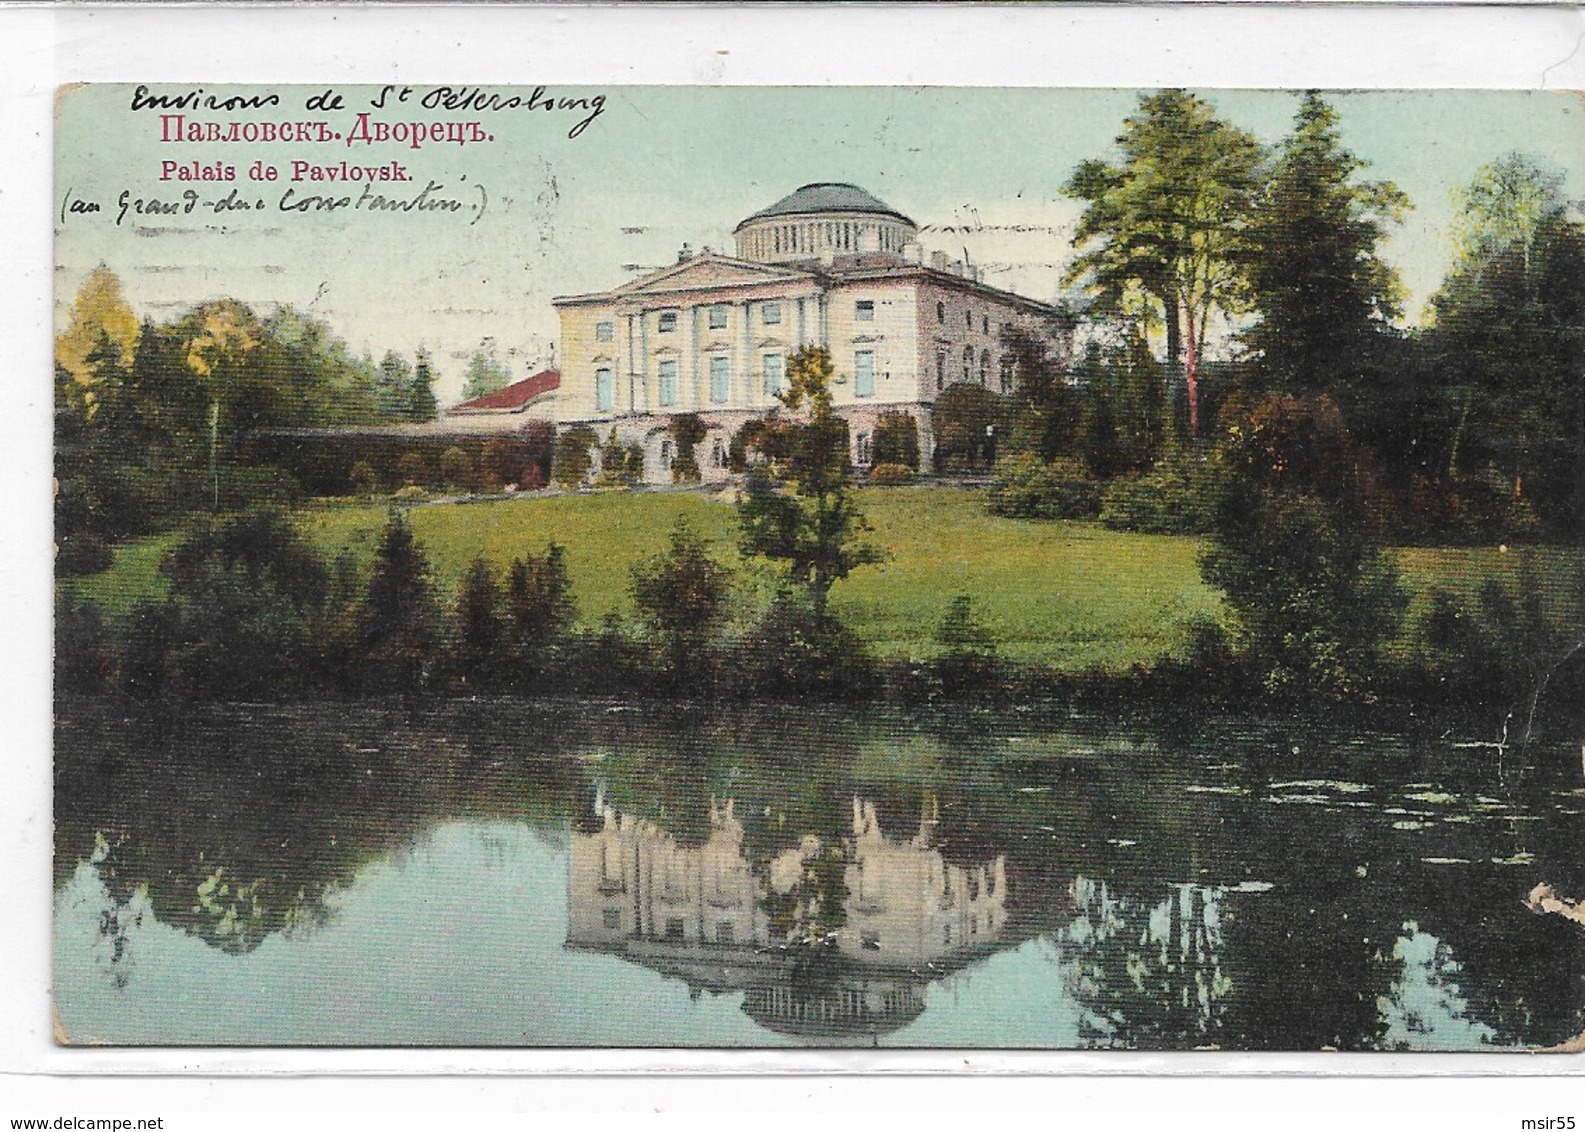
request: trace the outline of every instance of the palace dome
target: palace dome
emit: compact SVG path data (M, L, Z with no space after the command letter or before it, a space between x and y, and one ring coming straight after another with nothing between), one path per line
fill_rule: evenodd
M794 262L841 254L877 252L901 255L903 248L917 238L917 228L911 220L862 188L849 183L819 182L804 185L775 203L743 220L735 230L738 258L766 262Z

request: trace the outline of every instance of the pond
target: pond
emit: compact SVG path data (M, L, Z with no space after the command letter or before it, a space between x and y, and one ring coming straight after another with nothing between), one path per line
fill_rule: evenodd
M885 710L701 709L604 703L455 703L421 713L368 705L215 708L160 727L120 719L104 703L65 703L57 724L54 982L60 1025L73 1043L184 1045L833 1046L1184 1050L1469 1050L1554 1046L1585 1029L1585 930L1525 904L1536 885L1585 896L1585 795L1579 752L1566 744L1499 751L1446 736L1396 734L1269 720L1140 714L1121 720L1054 710L902 714Z

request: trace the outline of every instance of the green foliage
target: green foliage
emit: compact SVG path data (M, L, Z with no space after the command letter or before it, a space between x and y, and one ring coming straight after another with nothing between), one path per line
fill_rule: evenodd
M400 693L409 698L424 689L436 649L436 616L429 564L414 538L404 512L392 508L375 552L361 616L362 650L369 686L374 690Z
M1061 459L1048 462L1033 454L1016 452L998 459L987 505L993 514L1014 518L1067 519L1096 517L1100 508L1101 484L1090 478L1083 464L1073 459Z
M408 419L421 422L436 419L439 414L439 406L433 389L437 380L428 351L421 346L416 355L411 389L406 412Z
M1585 227L1571 217L1557 177L1514 155L1482 170L1466 194L1464 251L1432 302L1438 321L1428 340L1443 399L1443 448L1448 475L1467 475L1491 469L1506 477L1513 499L1529 499L1551 530L1577 533L1585 522L1585 383L1580 360L1585 357Z
M554 465L556 482L565 490L574 490L584 485L593 466L592 453L599 443L596 433L586 425L573 425L561 434L556 444Z
M482 558L475 560L464 577L454 611L451 638L451 669L458 688L466 692L489 691L498 685L502 675L506 632L500 610L500 596L490 564Z
M1341 146L1335 111L1314 91L1304 94L1290 135L1282 143L1251 219L1249 238L1249 279L1257 320L1244 336L1268 389L1300 393L1330 392L1341 399L1347 412L1353 408L1352 394L1371 341L1398 315L1402 286L1378 252L1389 228L1407 210L1407 198L1390 182L1357 182L1354 177L1366 164Z
M668 430L677 447L672 467L672 483L698 483L702 477L695 453L696 445L706 437L707 429L701 417L692 413L674 414L668 423Z
M379 488L379 477L371 463L366 460L359 460L353 463L349 472L349 476L354 492L359 495L368 496L375 494Z
M63 534L56 545L55 571L58 577L69 577L93 574L106 570L112 565L114 558L111 548L106 540L88 531Z
M397 460L397 468L398 474L404 485L420 485L428 480L428 471L423 454L417 451L407 451Z
M534 682L555 671L578 615L564 549L553 541L541 557L530 553L512 562L509 572L506 596L506 610L513 681L520 687L532 690Z
M114 666L114 655L109 633L100 609L91 602L77 600L67 592L56 597L54 625L54 675L57 695L64 691L93 694L104 691L109 685Z
M745 557L759 556L787 563L790 578L805 589L816 620L824 621L830 588L859 566L881 561L880 551L860 541L867 526L852 497L846 423L832 411L828 384L832 373L829 355L823 348L804 347L791 357L788 368L789 389L782 397L788 410L795 413L808 406L805 418L785 422L786 468L791 478L791 491L784 489L763 467L750 470L738 508L741 550Z
M1074 171L1063 191L1086 204L1073 240L1082 250L1069 271L1070 279L1083 281L1108 308L1134 314L1147 306L1166 323L1168 362L1175 374L1181 356L1188 395L1189 433L1198 435L1198 367L1210 318L1214 310L1237 311L1243 305L1245 228L1255 197L1261 149L1252 136L1219 120L1210 104L1181 90L1165 90L1142 96L1137 113L1127 119L1116 142L1121 158L1114 163L1088 159Z
M496 355L495 339L486 339L471 355L465 369L465 378L463 396L465 400L473 400L503 388L511 382L510 367L499 361Z
M1107 483L1102 491L1099 518L1104 524L1115 529L1164 534L1204 534L1213 530L1222 490L1221 466L1214 457L1179 452L1161 461L1143 475L1119 478Z
M474 476L473 464L466 451L454 445L446 449L441 455L439 462L440 474L447 487L453 490L467 490L472 484Z
M1279 695L1342 696L1365 691L1406 604L1394 570L1375 546L1360 487L1360 457L1332 402L1273 396L1230 413L1220 450L1228 475L1215 519L1215 540L1202 559L1202 575L1226 594L1242 647L1268 693Z
M910 472L919 470L920 452L918 423L912 414L900 412L885 412L878 419L873 433L871 454L874 468L886 465L900 465Z
M726 612L725 602L730 589L730 573L713 558L685 520L679 519L671 533L669 550L633 567L631 591L641 616L661 644L668 675L673 682L689 681L689 686L707 692L713 683L708 640Z
M870 470L865 483L871 486L897 486L909 483L916 479L916 472L906 465L898 463L875 463Z
M762 618L737 644L734 674L743 692L799 699L811 697L835 700L865 697L877 687L877 667L871 651L861 639L834 617L817 618L808 603L789 593L780 593Z
M959 594L952 599L947 612L936 633L937 654L932 663L932 672L944 691L951 694L984 689L998 675L999 669L996 644L993 635L975 616L971 595Z
M317 667L307 661L315 655L320 624L329 595L329 575L317 552L281 512L253 510L222 522L200 521L161 567L170 584L169 622L161 621L161 631L169 631L164 667L168 683L198 697L229 700L274 699L311 687Z
M989 466L994 455L995 433L1006 431L1008 412L1007 397L976 384L954 383L938 395L932 411L932 419L935 436L935 461L938 469L957 466Z
M1035 455L1044 460L1055 459L1073 450L1079 417L1079 401L1061 359L1053 355L1049 338L1015 326L1003 330L1003 346L1012 360L1015 382L1006 428L1007 436L998 440L996 455L1015 452Z

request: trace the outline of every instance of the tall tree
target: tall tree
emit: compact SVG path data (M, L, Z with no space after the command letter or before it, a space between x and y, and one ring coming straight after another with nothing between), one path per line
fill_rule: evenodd
M427 349L421 346L417 351L408 403L408 418L418 421L434 420L439 412L434 387L437 378L434 372L430 355Z
M380 362L375 383L375 398L377 407L382 415L399 418L407 416L412 404L414 373L412 364L401 354L394 350L388 350Z
M140 323L127 301L119 278L102 263L89 274L80 288L69 311L67 329L55 339L55 363L69 380L63 387L64 398L80 416L92 416L100 393L95 388L99 378L98 369L90 359L97 353L103 356L106 346L113 348L119 365L130 365L140 334Z
M1581 468L1585 467L1585 225L1572 218L1560 177L1522 156L1512 155L1482 168L1462 197L1461 254L1432 302L1437 322L1430 336L1432 353L1447 401L1447 468L1454 475L1494 467L1506 476L1513 498L1533 500L1546 518L1577 530L1585 515Z
M511 382L510 367L497 359L494 338L486 338L470 357L465 370L464 398L470 400L481 397L500 389Z
M377 688L399 692L408 698L419 692L427 679L436 644L436 623L430 567L402 511L392 510L376 550L362 612L363 648L371 683Z
M690 676L701 677L707 687L709 678L708 636L724 614L730 579L727 570L714 560L684 519L679 518L671 536L668 550L633 568L631 588L636 606L663 644L669 676L676 682Z
M1093 159L1079 164L1063 191L1087 204L1073 238L1075 248L1086 248L1070 268L1069 279L1083 281L1109 306L1124 308L1130 298L1144 297L1159 308L1166 329L1168 364L1176 374L1181 361L1188 402L1188 425L1191 436L1199 435L1199 369L1211 316L1215 310L1235 311L1242 307L1244 230L1256 192L1260 147L1251 135L1220 120L1210 104L1181 90L1166 90L1141 97L1137 113L1127 119L1116 143L1121 158L1114 162Z
M834 373L829 354L823 347L803 347L788 360L788 388L779 399L795 417L787 424L791 491L784 489L762 468L751 469L738 510L741 534L740 547L745 556L757 555L787 563L792 580L806 589L818 626L824 626L829 589L858 566L881 561L879 551L861 541L867 526L852 497L846 423L833 411L829 384Z
M1378 255L1388 225L1397 221L1408 206L1407 198L1390 182L1357 180L1365 164L1341 145L1336 111L1315 91L1304 94L1291 131L1280 147L1256 208L1248 239L1249 283L1257 320L1242 336L1269 388L1301 394L1332 391L1352 417L1360 391L1360 370L1376 336L1399 314L1402 291L1395 272Z

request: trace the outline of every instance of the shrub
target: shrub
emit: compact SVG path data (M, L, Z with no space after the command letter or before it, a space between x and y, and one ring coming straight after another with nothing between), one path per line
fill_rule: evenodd
M1082 463L1071 459L1059 459L1048 463L1031 453L1015 453L998 461L989 497L989 506L993 513L1009 517L1055 519L1087 519L1096 517L1100 507L1100 485L1086 477Z
M1148 533L1202 534L1211 531L1222 488L1221 470L1214 460L1182 456L1160 462L1149 473L1114 480L1103 489L1099 518L1107 527Z
M899 463L877 463L870 469L867 483L877 486L894 486L908 483L914 480L916 474L911 468Z
M453 446L446 449L440 457L439 465L442 478L449 489L456 490L465 490L472 486L473 474L473 463L466 451L459 447Z
M417 451L410 451L403 454L399 459L397 463L398 476L404 485L415 485L421 483L426 477L425 463L423 458Z
M252 507L269 505L288 506L301 501L303 493L297 479L283 468L271 465L224 468L220 476L220 503L225 510L239 510Z
M888 412L881 415L876 424L872 441L872 458L875 465L900 465L909 471L918 471L920 455L918 423L910 413Z
M428 493L424 488L414 484L409 484L393 492L392 499L398 502L407 503L425 501L428 497Z
M598 438L592 429L585 425L575 425L565 431L557 441L554 462L554 478L563 489L574 490L584 485L592 468L592 452L598 445Z
M932 665L933 671L943 690L951 694L983 689L994 680L998 672L997 651L992 635L974 615L971 597L961 593L951 601L946 615L936 634L936 642L940 650Z
M742 692L791 697L816 697L828 699L858 698L870 694L877 682L877 665L866 644L832 615L817 618L811 606L784 592L776 599L759 623L738 642L735 672Z
M707 433L706 426L697 414L684 413L673 416L669 422L668 429L676 444L676 453L672 468L672 483L698 483L702 477L694 449Z
M372 495L379 490L379 477L372 464L365 460L358 460L352 466L349 473L349 478L355 493L361 495Z

